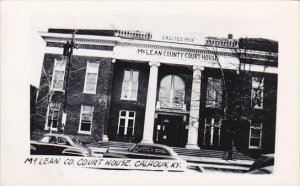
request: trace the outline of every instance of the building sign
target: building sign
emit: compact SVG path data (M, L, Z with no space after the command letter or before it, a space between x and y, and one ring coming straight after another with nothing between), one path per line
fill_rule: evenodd
M158 56L170 58L184 59L187 60L200 60L204 61L217 62L218 60L217 56L216 56L213 54L207 54L192 52L174 51L169 50L155 49L143 49L139 48L137 49L137 53L138 55L153 56Z
M194 43L195 39L191 37L185 37L177 36L167 35L163 35L162 38L162 40L167 41L174 42L189 43Z
M197 33L187 33L181 34L183 33L167 32L169 33L163 32L153 32L152 34L152 38L151 40L168 42L177 43L192 44L196 44L201 45L205 44L205 36L201 34Z

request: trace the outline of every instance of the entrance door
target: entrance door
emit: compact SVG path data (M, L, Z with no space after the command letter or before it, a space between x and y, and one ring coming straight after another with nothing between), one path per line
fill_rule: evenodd
M173 146L179 146L177 147L183 146L186 142L186 134L185 123L183 119L183 116L165 115L159 114L155 126L153 139L155 143L166 144L164 145Z

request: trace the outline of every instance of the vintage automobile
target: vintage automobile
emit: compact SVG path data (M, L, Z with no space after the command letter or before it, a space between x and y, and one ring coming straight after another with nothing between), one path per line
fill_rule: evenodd
M109 148L107 149L107 153L103 154L103 157L112 158L124 158L143 159L159 159L182 160L178 155L178 154L173 151L173 149L165 145L157 144L153 144L139 143L126 150Z
M61 134L46 134L38 141L31 141L30 148L31 154L34 155L57 155L76 156L91 156L91 150L88 148L83 147L78 139L65 135Z
M274 161L274 154L262 154L264 155L260 155L255 161L250 168L248 172L250 174L271 174L273 173Z
M153 144L140 143L133 145L131 148L125 149L108 148L106 153L102 155L105 158L123 158L142 159L148 159L169 160L177 160L187 162L181 158L171 147L165 145L159 144ZM188 170L193 170L201 173L205 172L203 168L199 165L191 164L192 163L187 163L186 165Z

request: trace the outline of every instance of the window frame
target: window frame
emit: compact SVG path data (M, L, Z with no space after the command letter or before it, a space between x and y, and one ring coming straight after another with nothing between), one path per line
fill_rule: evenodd
M210 77L208 77L207 82L206 99L206 107L213 108L220 108L222 104L223 98L223 90L222 79L218 78ZM220 81L220 91L218 91L215 89L215 85L216 81ZM213 92L213 98L209 98L209 87L213 87L211 89ZM213 82L212 83L212 85L209 85L209 81ZM220 102L218 99L218 93L219 94Z
M134 136L135 123L136 117L136 111L122 110L120 110L119 113L118 126L117 131L117 135L128 136ZM128 135L127 130L128 132L128 122L129 120L133 120L132 133L131 135ZM120 134L120 123L121 119L125 119L124 129L124 133L122 134ZM132 112L134 113L134 116L132 117L129 116L131 111ZM126 112L126 115L124 116L121 115L122 112Z
M80 120L79 124L78 133L82 134L86 134L91 135L91 131L93 122L93 118L94 106L88 105L81 105ZM82 115L85 113L87 113L87 111L83 112L83 107L86 106L92 107L91 116L91 120L90 129L89 131L81 130L82 122Z
M55 91L64 92L64 88L65 76L67 63L67 59L65 58L56 58L54 59L54 63L52 75L50 90L53 91ZM55 73L56 71L63 72L63 76L62 81L63 81L63 85L61 89L56 88L56 86L54 86L54 81ZM63 70L59 67L57 67L57 64L59 60L66 62L65 63L63 69Z
M60 117L59 119L59 115L61 104L59 103L52 103L48 104L46 116L46 120L44 130L50 130L50 127L51 129L51 131L58 131L58 124ZM56 109L58 113L57 126L56 128L53 128L53 124L52 123L52 128L50 123L49 127L48 124L49 116L51 108L56 108L58 109ZM56 105L58 105L58 108L56 107L51 107L51 104ZM53 117L54 117L52 113L51 121L53 122Z
M140 71L139 71L135 69L124 69L123 73L123 77L121 93L120 99L122 100L133 101L137 101L139 85L139 77ZM125 97L125 93L122 91L124 91L125 81L124 82L125 78L125 71L129 71L130 72L129 81L129 87L127 91L130 93L128 98ZM136 72L138 73L137 78L137 86L136 84L137 88L136 93L133 97L133 95L131 95L131 93L133 89L132 90L133 78L133 73ZM132 97L134 98L131 98Z
M259 127L252 125L252 122L250 122L249 133L249 140L248 145L249 149L261 149L262 139L262 130L263 124L264 123L260 122L259 121L260 125ZM250 129L259 129L260 133L259 137L253 137L251 136L252 134L252 130ZM259 139L259 146L251 146L251 139Z
M263 78L262 76L260 82L255 81L254 79L256 78L260 78L261 77L256 76L252 76L251 83L252 83L251 94L251 107L252 105L254 109L263 109L264 97L264 76ZM261 98L260 102L261 100L261 106L258 106L258 105L253 99L258 95L257 92L258 91L260 90L261 91L260 94ZM254 96L255 94L255 97ZM256 105L253 105L254 104Z
M163 103L165 102L159 97L161 97L160 93L161 95L161 90L163 90L162 87L162 83L164 79L170 76L171 76L171 87L169 91L169 98L167 102L171 104L180 104L184 105L185 103L186 86L184 81L180 76L173 74L169 74L171 75L167 75L162 78L160 82L159 88L159 92L158 101L162 102ZM183 86L183 90L179 90L182 91L183 91L182 99L182 103L177 103L174 101L176 90L174 85L175 83L175 78L177 78L179 79Z
M97 90L98 77L99 71L100 62L98 61L87 61L86 68L85 79L84 84L83 93L88 94L96 94ZM96 74L96 78L95 87L94 86L95 90L94 91L90 91L86 90L87 84L86 86L87 82L87 78L88 74ZM91 63L97 63L97 70L93 70L93 68L91 67L89 67L90 62Z

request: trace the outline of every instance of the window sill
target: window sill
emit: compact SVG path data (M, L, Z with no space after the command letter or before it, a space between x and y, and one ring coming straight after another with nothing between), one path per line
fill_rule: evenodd
M214 106L206 105L206 108L219 108L220 110L221 106Z
M261 147L251 146L249 146L249 149L257 149L257 150L261 149Z
M86 94L95 95L97 93L95 92L87 92L85 91L82 93Z
M57 130L57 128L52 128L51 130L56 132ZM47 127L45 128L43 129L45 130L49 130L51 129Z
M132 99L122 98L119 100L126 101L137 101L137 99Z
M64 94L65 90L55 89L50 89L51 91L58 92L63 92Z
M91 132L83 131L78 131L79 134L82 134L91 135Z

